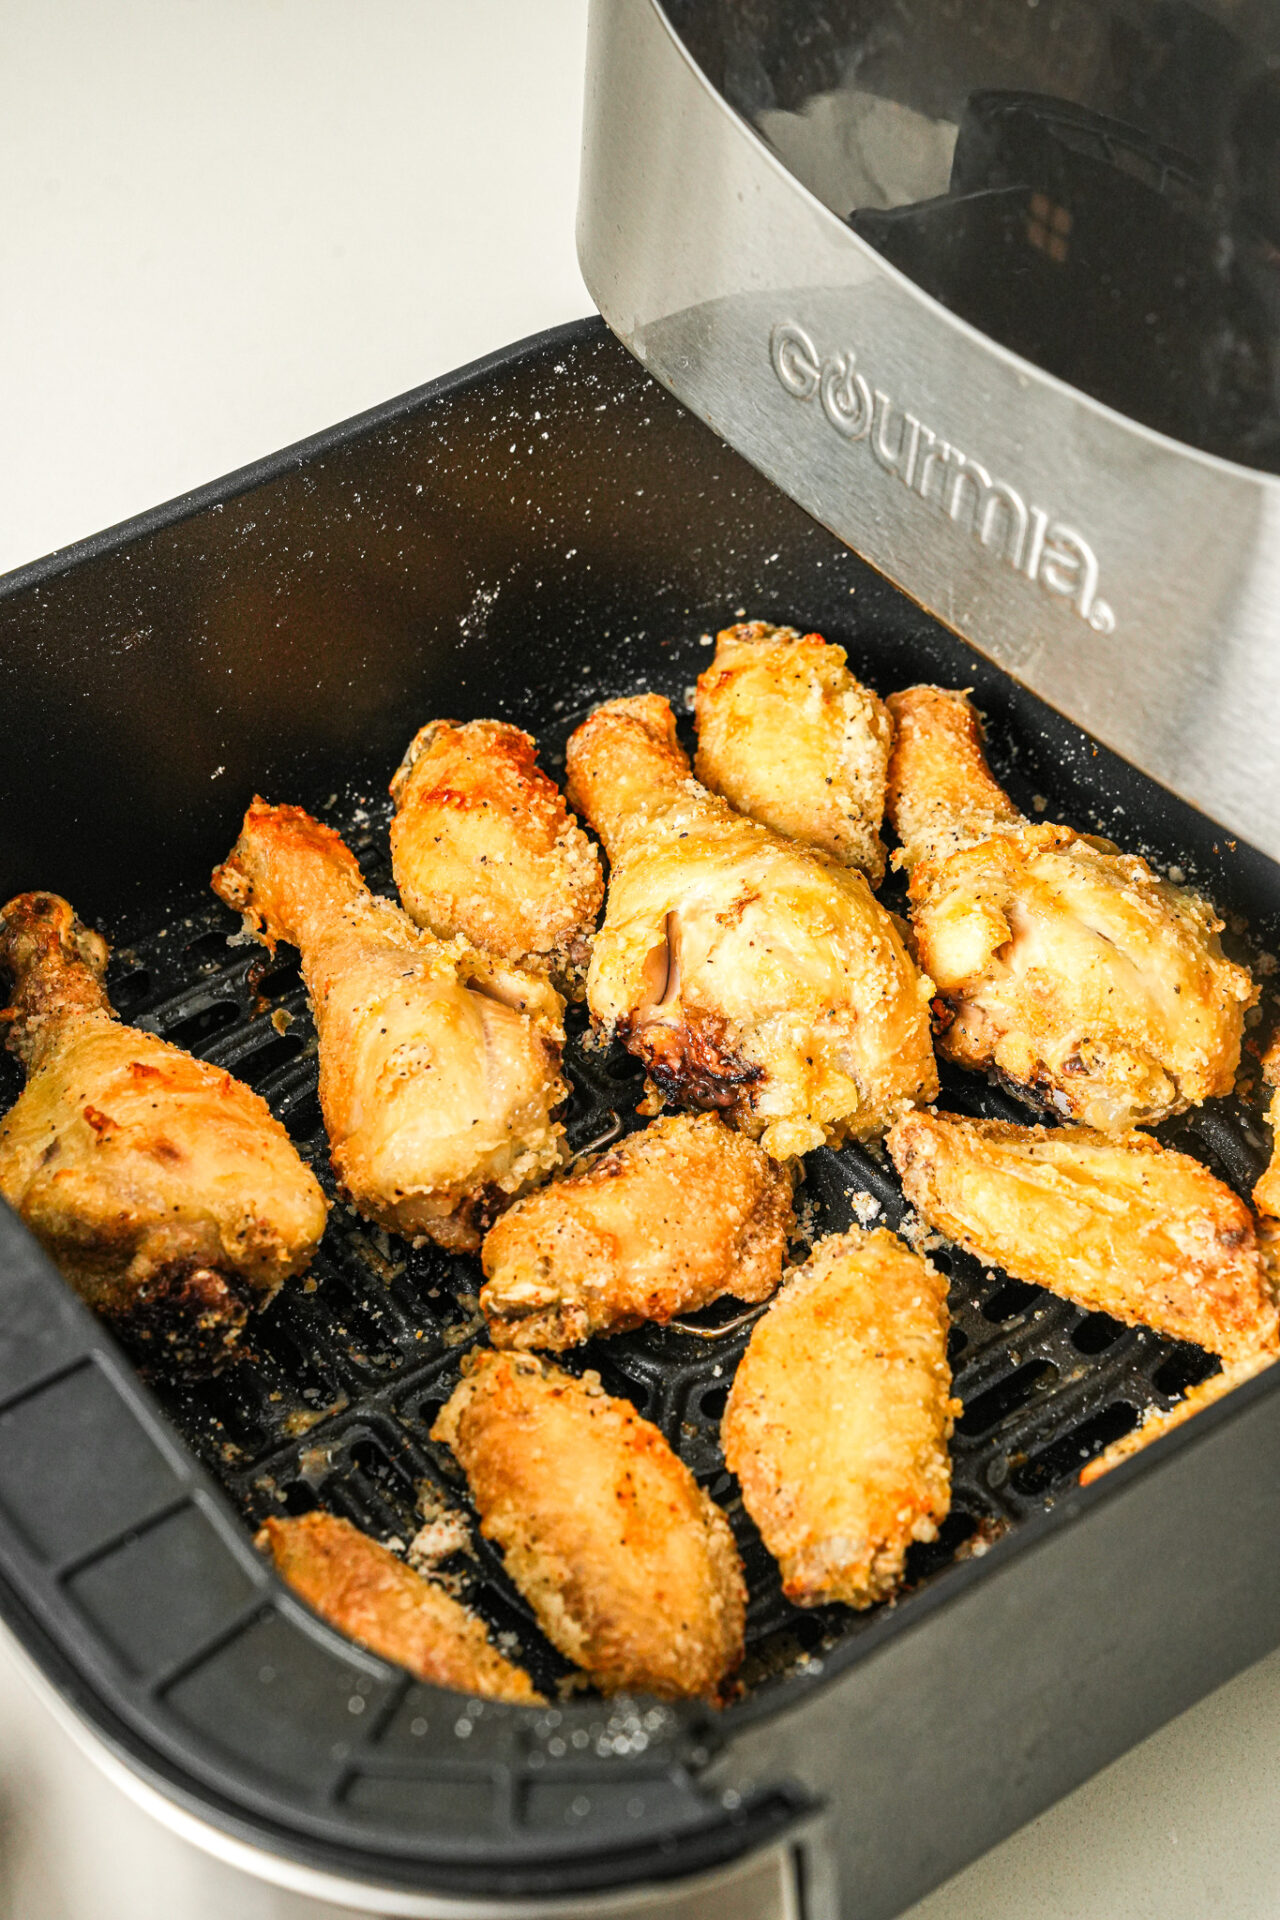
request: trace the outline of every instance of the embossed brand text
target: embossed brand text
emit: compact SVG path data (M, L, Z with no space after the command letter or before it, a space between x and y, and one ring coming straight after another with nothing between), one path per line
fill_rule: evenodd
M1009 483L992 477L987 468L940 437L860 373L853 350L820 356L809 334L792 322L781 322L773 327L770 339L771 364L784 390L803 401L816 401L833 429L849 442L866 441L876 462L1025 579L1065 602L1098 633L1110 634L1116 623L1111 609L1098 595L1099 567L1094 550L1078 531L1027 500Z

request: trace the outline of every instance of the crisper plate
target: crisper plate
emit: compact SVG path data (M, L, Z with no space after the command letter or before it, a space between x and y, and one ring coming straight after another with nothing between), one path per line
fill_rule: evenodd
M1075 1474L1151 1404L1168 1405L1213 1364L1200 1352L1080 1311L940 1249L951 1278L955 1385L966 1407L954 1440L955 1505L939 1543L916 1551L898 1604L860 1613L790 1608L724 1469L716 1438L743 1331L717 1338L649 1327L566 1355L653 1418L728 1511L752 1589L742 1696L722 1713L649 1701L604 1702L567 1687L564 1668L482 1540L447 1569L556 1702L544 1711L478 1703L414 1683L339 1639L281 1590L251 1547L251 1528L266 1514L324 1505L379 1535L409 1539L427 1497L467 1505L449 1454L429 1442L464 1354L481 1335L475 1259L407 1248L337 1207L309 1282L294 1282L248 1329L245 1357L211 1383L143 1387L13 1222L2 1222L8 1312L0 1318L0 1601L53 1680L134 1767L210 1824L347 1879L443 1896L544 1899L710 1871L780 1838L810 1915L888 1916L1280 1637L1280 1403L1265 1376L1082 1495ZM386 889L386 784L407 740L430 715L495 715L529 726L554 773L564 740L596 699L653 687L683 709L715 627L743 615L803 622L848 648L852 668L884 692L922 678L973 687L989 718L993 765L1031 812L1121 839L1162 865L1176 864L1232 917L1228 939L1266 971L1278 916L1278 874L980 661L729 452L652 384L597 322L527 344L156 517L8 581L0 603L0 885L64 891L116 943L108 982L123 1017L151 1027L258 1086L325 1180L313 1038L293 954L227 943L237 924L206 889L253 790L319 812L352 843L372 884ZM804 1196L814 1232L849 1221L855 1203L894 1225L899 1193L886 1161L859 1149L810 1155ZM575 1147L635 1124L640 1077L623 1053L568 1052ZM1245 1192L1264 1163L1256 1091L1163 1129ZM969 1076L947 1075L945 1101L988 1114L1020 1111ZM825 1846L838 1861L844 1907L821 1879L821 1851L799 1830L824 1808ZM707 1334L733 1314L726 1303L699 1317Z
M265 1095L336 1203L322 1251L305 1282L292 1282L246 1329L243 1358L210 1381L180 1385L160 1375L151 1383L163 1408L253 1528L269 1515L329 1508L379 1538L409 1543L426 1513L468 1504L466 1482L448 1450L427 1437L472 1348L488 1344L478 1306L480 1259L419 1248L369 1225L337 1197L316 1094L316 1035L291 949L270 957L241 943L239 918L201 891L180 903L187 909L115 955L107 981L115 1004L129 1018L232 1072ZM953 1505L937 1542L910 1549L908 1593L931 1583L950 1564L1050 1504L1087 1459L1219 1368L1203 1350L1080 1309L940 1244L929 1255L951 1278L949 1352L963 1412L952 1443ZM720 1452L719 1419L751 1328L731 1329L745 1309L730 1297L681 1322L697 1332L650 1326L568 1350L556 1363L576 1373L590 1368L654 1422L731 1519L748 1574L746 1693L803 1670L877 1619L839 1605L804 1610L790 1605ZM898 1228L905 1210L898 1180L885 1155L854 1146L809 1154L797 1199L808 1239L845 1228L857 1217ZM585 1010L569 1009L566 1070L573 1092L565 1118L571 1149L584 1149L640 1127L643 1066L618 1043L605 1056L584 1048ZM573 1698L572 1668L551 1646L473 1522L471 1546L441 1566L549 1696ZM1161 1127L1161 1138L1196 1154L1246 1197L1267 1160L1256 1115L1245 1103L1219 1103ZM376 890L395 898L387 848L390 800L365 794L329 811ZM944 1063L941 1105L975 1115L1024 1121L1042 1117L991 1085ZM544 762L560 773L565 735L587 709L541 734ZM7 1106L22 1083L17 1065L6 1057L0 1095ZM683 706L684 684L669 673L655 688ZM882 897L900 907L902 887L890 885ZM602 681L596 698L624 690Z

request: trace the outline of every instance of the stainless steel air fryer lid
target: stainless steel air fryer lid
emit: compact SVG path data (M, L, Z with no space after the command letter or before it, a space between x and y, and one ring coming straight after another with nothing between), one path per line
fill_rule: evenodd
M1142 768L1268 852L1280 853L1280 790L1269 721L1280 681L1280 19L1267 7L1111 0L985 0L984 5L683 0L594 0L579 241L585 276L607 320L654 374L808 510L968 640Z

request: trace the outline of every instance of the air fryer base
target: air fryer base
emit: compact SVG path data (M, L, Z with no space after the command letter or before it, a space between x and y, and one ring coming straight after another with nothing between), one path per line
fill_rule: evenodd
M1264 1375L1085 1492L1060 1476L1055 1500L961 1564L940 1565L897 1605L855 1620L723 1713L655 1707L651 1739L633 1751L629 1706L569 1699L550 1716L425 1689L334 1635L285 1592L253 1551L247 1529L99 1324L81 1307L11 1216L0 1217L0 1610L49 1683L124 1767L231 1845L362 1890L362 1904L395 1913L607 1911L607 1899L643 1889L654 1913L744 1908L755 1853L768 1915L885 1920L1280 1639L1280 1383ZM1164 850L1265 940L1280 904L1276 870L1067 726L945 633L664 396L596 321L529 342L171 507L9 578L0 591L0 887L56 887L125 948L174 912L231 842L251 791L315 806L378 792L423 716L494 712L543 726L557 704L563 724L598 691L691 682L707 627L739 614L806 621L848 647L855 668L886 687L922 677L972 685L990 719L1001 772L1025 803L1046 792L1067 819ZM1037 1308L997 1337L1037 1342ZM1128 1378L1145 1380L1138 1335Z
M750 1854L741 1862L670 1886L652 1885L552 1902L451 1898L343 1878L243 1841L198 1817L152 1785L115 1755L72 1710L23 1648L13 1648L26 1681L73 1744L128 1800L179 1838L228 1867L298 1896L389 1920L594 1920L751 1920L807 1920L821 1909L810 1900L801 1905L801 1892L823 1877L829 1889L829 1866L821 1834L812 1821L785 1842ZM796 1844L804 1846L805 1870L797 1872Z

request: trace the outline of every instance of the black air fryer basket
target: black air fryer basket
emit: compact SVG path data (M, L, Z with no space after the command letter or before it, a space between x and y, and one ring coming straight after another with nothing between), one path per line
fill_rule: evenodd
M9 1214L0 1222L0 1607L33 1660L101 1743L212 1834L342 1884L379 1910L598 1911L629 1890L661 1913L889 1917L1280 1639L1280 1378L1265 1374L1082 1494L1081 1463L1210 1370L1205 1354L1081 1311L949 1253L958 1422L953 1513L936 1545L916 1550L901 1600L868 1613L790 1608L719 1455L718 1420L745 1337L646 1328L570 1355L656 1420L735 1525L752 1589L744 1695L724 1712L560 1691L565 1670L484 1543L453 1563L471 1601L559 1704L522 1710L423 1687L335 1635L285 1592L250 1544L262 1516L326 1506L382 1537L410 1537L423 1494L465 1503L465 1487L428 1430L479 1331L477 1262L390 1240L338 1206L309 1292L297 1282L249 1329L244 1359L210 1383L146 1385ZM1280 872L1083 736L936 625L681 410L594 320L528 342L151 516L10 577L0 592L0 888L56 888L113 940L109 988L122 1015L228 1067L263 1093L326 1181L311 1025L292 955L227 943L238 927L206 885L253 792L309 806L347 834L374 885L388 888L386 780L426 718L498 715L534 731L554 772L570 729L597 699L653 687L683 709L713 629L745 614L821 630L881 692L924 678L977 689L997 771L1021 804L1179 866L1217 901L1243 954L1275 945ZM1245 1192L1264 1163L1267 1138L1253 1107L1221 1101L1163 1130ZM810 1156L807 1190L821 1231L846 1225L864 1193L896 1224L902 1204L885 1160L855 1149ZM574 1145L638 1124L636 1063L570 1045ZM974 1113L1018 1115L1007 1097L956 1074L943 1101ZM731 1302L702 1315L704 1333L731 1317Z

